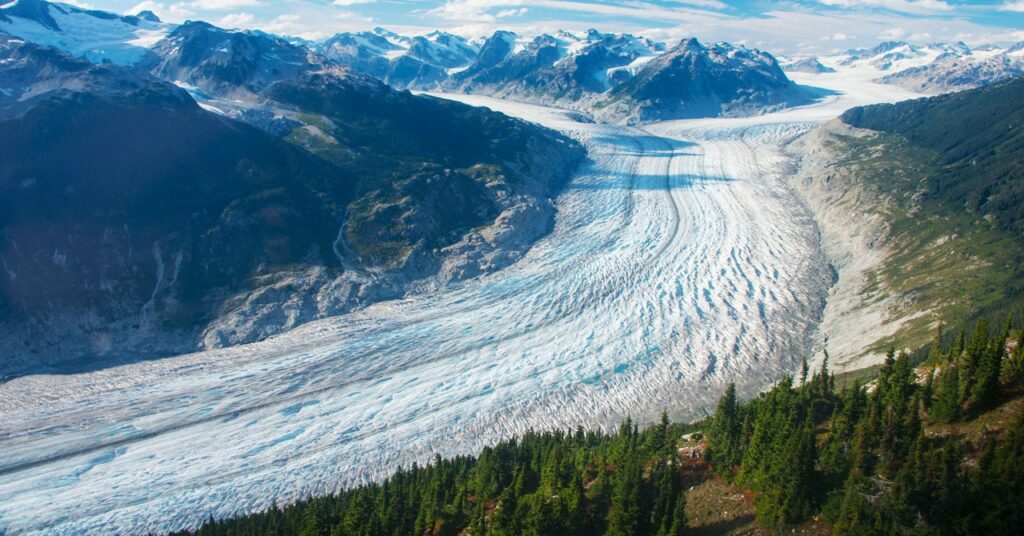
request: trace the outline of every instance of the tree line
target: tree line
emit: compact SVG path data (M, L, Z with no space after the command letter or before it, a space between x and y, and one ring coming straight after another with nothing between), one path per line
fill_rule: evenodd
M969 340L963 332L947 350L935 342L923 369L914 369L907 354L888 354L876 378L865 387L855 385L837 393L834 376L827 374L827 356L821 371L808 378L805 366L797 387L789 377L750 402L739 403L732 388L722 397L708 427L708 458L716 475L755 492L757 521L768 527L781 528L820 513L838 535L881 534L1020 534L1024 527L1024 414L1018 411L1003 429L980 430L981 440L965 441L961 433L980 415L1012 396L1019 396L1024 376L1024 330L1010 346L1010 324L993 336L986 321L981 320ZM961 425L947 427L951 433L925 433L925 423Z
M485 449L476 457L435 458L430 464L401 468L385 481L234 519L208 521L196 532L201 535L285 534L318 535L594 535L683 535L690 529L686 514L686 490L692 481L694 465L677 451L683 433L705 429L708 465L700 464L701 478L718 477L754 492L757 523L778 530L819 516L838 534L1020 534L1024 521L1024 416L1019 413L1000 430L994 428L972 444L956 434L925 433L925 425L968 426L982 413L1021 393L1024 377L1024 330L1012 340L1009 325L993 335L983 320L968 338L964 333L944 347L937 338L921 375L907 355L890 352L873 382L838 390L826 358L819 371L810 375L806 362L798 378L786 378L752 400L741 402L733 385L728 386L710 419L690 425L671 423L664 414L658 424L640 430L629 418L612 434L584 430L529 433Z

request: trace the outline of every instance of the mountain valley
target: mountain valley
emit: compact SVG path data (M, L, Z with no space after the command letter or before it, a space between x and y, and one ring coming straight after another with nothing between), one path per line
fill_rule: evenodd
M0 3L0 452L0 534L458 534L1013 533L1020 515L999 499L1021 497L1024 232L1024 46L1006 41L935 42L916 35L844 51L839 36L772 53L757 39L718 41L609 23L615 32L501 25L547 4L503 12L486 25L418 28L369 19L313 36L228 28L233 18L162 21L167 5L145 2L121 14L45 0ZM375 3L332 3L354 11Z

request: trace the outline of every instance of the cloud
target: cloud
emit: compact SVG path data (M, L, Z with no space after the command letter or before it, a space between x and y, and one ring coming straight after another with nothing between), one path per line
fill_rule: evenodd
M520 8L516 9L505 9L500 11L494 16L499 19L515 16L522 16L528 12L528 8Z
M1014 1L1009 1L999 6L999 10L1003 11L1020 12L1024 13L1024 0L1018 0Z
M378 24L412 35L439 29L476 37L491 35L496 29L508 29L526 37L563 29L574 31L596 28L603 31L628 32L675 44L683 37L696 36L703 41L743 42L779 54L802 52L825 54L837 50L874 45L881 39L909 40L914 42L963 40L972 45L987 43L1003 44L1021 38L1019 29L988 25L970 20L979 10L965 8L951 0L791 0L773 3L765 11L713 0L642 0L414 0L145 0L134 9L151 9L170 23L190 19L209 20L218 24L314 39L343 31L364 31ZM988 6L989 14L1002 4L1005 9L1024 0L997 0ZM113 0L80 0L102 5ZM205 8L233 6L221 11Z
M717 0L666 0L673 3L689 5L699 7L719 9L724 9L729 6L725 3Z
M893 27L885 30L878 35L878 38L882 40L887 41L901 40L907 37L909 34L906 30L901 27Z
M217 21L217 25L221 27L234 29L241 28L250 28L255 20L255 16L253 14L245 12L243 12L228 14Z
M904 13L925 13L948 12L953 10L953 6L942 0L819 0L822 4L835 7L852 8L879 8Z
M184 2L169 3L152 0L145 0L126 11L127 14L135 14L145 10L151 11L163 20L173 22L179 22L195 16L195 12L190 8L188 3Z
M652 21L656 20L681 22L700 14L713 15L713 12L691 7L665 7L647 2L628 2L616 5L572 0L448 0L444 4L427 12L430 14L447 20L467 22L494 22L498 18L494 12L520 7L539 8L576 13ZM704 4L718 7L725 5L715 0L699 0L695 2L684 2L688 4Z
M188 3L190 7L201 10L209 10L213 11L222 10L230 10L245 7L251 7L259 5L260 0L195 0Z
M829 36L830 35L826 35L819 38L820 41L843 41L856 38L856 36L850 36L841 32L837 32ZM804 45L802 43L798 45Z
M66 4L79 8L84 9L96 9L94 5L80 0L61 0Z
M179 22L192 18L203 18L200 13L205 12L229 11L245 7L257 7L262 4L262 0L195 0L175 2L168 2L156 0L144 0L125 12L129 14L135 14L143 10L148 10L153 12L162 19L172 22Z

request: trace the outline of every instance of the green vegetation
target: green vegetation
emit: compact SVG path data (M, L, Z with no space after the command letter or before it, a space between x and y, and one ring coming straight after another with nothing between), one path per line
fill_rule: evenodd
M1024 366L1024 352L1019 344L1010 345L1010 323L993 337L986 322L979 322L970 339L961 334L949 348L935 342L919 378L907 354L890 354L867 389L856 386L836 392L835 379L823 370L796 388L788 378L754 400L729 408L728 392L712 420L712 430L740 428L740 454L714 467L716 473L756 493L756 517L762 525L778 529L804 520L818 511L837 534L1018 534L1024 524L1024 516L1018 507L1024 500L1024 413L1012 412L1012 423L1003 430L986 424L976 437L968 439L959 431L991 409L1020 396ZM735 439L709 433L709 455L714 455ZM939 428L952 421L956 427Z
M366 266L387 269L399 267L415 251L430 253L456 243L470 230L493 222L512 194L544 198L557 192L584 156L582 147L565 137L530 124L483 109L430 97L417 97L405 92L383 93L358 86L361 82L314 75L305 81L275 84L269 91L274 99L303 111L292 118L302 124L285 137L290 142L335 165L354 178L354 197L337 215L346 214L345 242L358 259L351 259Z
M1024 378L1024 330L1011 334L1010 323L992 335L986 322L979 322L970 338L961 333L949 346L936 341L920 375L907 354L890 355L867 388L857 385L840 390L826 363L812 376L805 369L797 383L787 377L752 401L739 402L734 386L728 387L711 419L689 425L671 424L664 415L659 423L641 431L628 419L614 435L589 431L533 433L485 449L478 457L436 458L430 465L402 469L383 482L237 519L207 522L198 535L256 534L379 535L657 534L714 533L714 529L688 518L687 495L693 483L718 479L725 487L731 482L753 495L752 513L763 530L827 529L808 520L819 518L837 534L1019 534L1024 518L1024 412L1019 411ZM690 459L682 434L700 428L707 430L706 461ZM999 420L985 417L1001 410Z
M886 243L893 254L874 274L865 293L901 296L899 316L917 313L894 337L881 340L866 350L879 353L890 346L918 348L928 343L937 318L964 324L989 316L1010 313L1024 289L1024 109L1018 104L1024 100L1024 79L935 98L850 109L841 118L849 125L881 132L878 136L865 138L843 137L838 152L845 156L833 165L847 171L882 201L877 208L889 227Z
M685 428L663 419L659 424L640 432L628 419L614 435L586 431L534 433L484 449L478 457L436 458L430 466L402 469L382 483L235 520L208 523L199 534L350 534L354 535L411 534L457 534L461 533L507 535L530 534L658 534L667 536L682 534L686 527L684 490L675 446Z
M1024 84L1024 80L952 96L852 110L842 117L847 123L881 132L875 137L841 139L846 157L835 166L849 167L869 191L880 196L894 256L874 275L874 291L904 295L906 312L924 312L899 334L900 346L921 347L921 352L889 352L882 366L838 378L829 372L827 353L821 369L812 375L805 366L797 379L786 378L752 400L740 401L734 386L727 388L711 418L688 426L662 421L641 431L628 419L614 435L590 431L531 433L484 450L478 457L437 458L429 465L401 469L386 481L232 520L210 520L198 534L417 535L608 534L716 534L731 530L859 534L1020 534L1024 526L1024 356L1024 328L991 318L1018 307L1024 286L1024 184L1022 177ZM972 329L935 335L938 318ZM721 498L725 497L746 517L727 517ZM707 431L706 444L682 435L697 429ZM703 459L687 455L704 448ZM451 168L471 169L469 162Z

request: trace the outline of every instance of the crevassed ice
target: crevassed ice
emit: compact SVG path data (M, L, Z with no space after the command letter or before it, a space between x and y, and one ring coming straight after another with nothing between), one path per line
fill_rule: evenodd
M685 121L653 125L648 131L574 122L572 113L475 97L459 97L559 129L587 143L591 159L559 198L556 228L513 267L448 290L375 305L361 312L321 321L257 344L140 363L80 375L23 377L0 387L0 533L143 533L198 526L205 518L248 512L384 476L399 466L447 455L477 452L483 445L533 429L612 426L627 415L647 423L665 408L676 418L700 416L714 403L724 383L734 380L745 394L761 388L796 366L817 323L829 280L813 221L783 184L788 164L780 149L786 141L856 101L842 95L810 107L752 119ZM865 100L892 97L880 89Z

